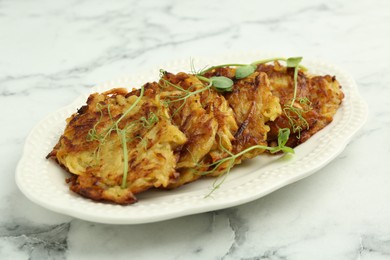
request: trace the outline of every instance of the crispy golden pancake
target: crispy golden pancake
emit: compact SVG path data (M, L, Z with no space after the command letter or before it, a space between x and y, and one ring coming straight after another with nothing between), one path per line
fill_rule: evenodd
M300 109L303 120L295 113L289 110L294 93L294 69L281 66L277 61L272 65L259 65L257 71L266 73L270 82L271 90L273 95L277 96L280 100L281 107L286 111L274 121L268 123L270 130L267 141L270 143L276 142L278 134L279 128L291 128L291 134L287 146L294 147L307 140L314 134L322 129L331 122L344 97L343 93L340 85L334 76L327 75L323 76L315 76L299 71L298 76L297 97L293 106ZM295 130L291 125L291 119L295 125Z
M257 66L257 72L266 74L271 93L268 98L278 98L282 112L275 118L265 122L270 128L266 138L267 144L273 146L277 142L279 129L285 128L289 128L291 133L287 146L294 147L304 142L331 122L334 116L341 104L344 96L340 85L334 76L327 75L323 76L315 76L299 70L297 83L297 95L293 107L298 108L296 111L300 111L300 116L289 108L294 95L294 68L288 68L282 65L278 62L274 62L274 65L262 64ZM218 68L207 73L206 76L223 76L228 77L234 80L235 74L235 68ZM271 106L270 111L274 111L276 108ZM239 81L235 80L235 86ZM269 100L264 103L270 104ZM253 77L253 73L252 75L246 78Z
M171 184L168 188L174 188L195 180L201 177L202 172L208 169L208 165L217 160L227 156L226 152L221 147L222 144L227 151L232 151L232 146L231 142L234 138L234 134L237 129L237 125L233 115L233 110L229 107L225 98L213 89L209 89L202 91L207 85L199 80L196 76L183 73L174 74L166 73L160 82L163 90L160 96L166 100L172 116L172 121L187 137L188 141L182 148L177 166L180 176L177 182ZM187 94L186 91L199 92L183 100L180 99ZM183 91L178 91L179 86Z
M270 120L273 120L281 114L281 109L278 98L272 95L268 79L265 73L253 73L253 74L243 79L237 80L234 85L233 92L225 95L227 95L229 105L233 108L236 120L239 126L238 130L235 134L234 146L233 153L236 154L252 146L258 145L267 146L267 134L270 130L268 125L265 124ZM244 154L241 158L241 160L252 158L264 152L264 149L256 149Z
M91 94L86 105L68 119L66 128L58 143L47 157L52 157L73 175L69 180L71 190L91 199L110 201L121 204L128 204L136 201L135 194L153 187L167 186L179 176L175 168L179 155L174 152L177 147L184 144L187 140L185 136L176 126L172 125L166 109L160 101L158 96L149 97L147 92L128 114L124 114L136 101L139 96L128 94L125 89L115 89L101 94ZM127 176L125 187L121 187L124 173L124 165L127 160ZM126 149L124 149L123 140L126 140Z

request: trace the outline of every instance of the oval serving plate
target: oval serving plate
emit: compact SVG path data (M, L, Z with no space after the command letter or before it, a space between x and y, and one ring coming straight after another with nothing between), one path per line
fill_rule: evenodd
M205 197L210 193L216 178L205 178L171 191L159 190L151 190L137 195L139 202L126 206L97 202L82 197L70 191L64 179L69 175L54 162L44 158L57 142L65 127L65 119L72 114L85 103L89 93L78 98L72 103L48 116L35 126L27 138L22 156L16 170L16 183L25 196L35 203L53 211L93 222L116 224L133 224L153 222L235 206L257 199L285 186L308 176L332 161L345 147L354 135L363 125L367 117L367 106L359 95L355 81L348 74L333 66L320 61L309 61L304 59L302 63L308 68L310 73L323 75L327 74L335 75L342 87L345 97L341 106L334 118L333 122L312 137L306 142L295 148L295 155L273 156L260 156L233 168L224 181L220 188L214 191L211 196ZM118 87L125 87L130 88L141 85L146 82L158 80L159 67L142 74L109 82L94 88L90 92L99 92ZM195 60L196 67L201 68L208 65L241 62L250 62L260 59L279 56L265 53L243 53ZM162 67L170 72L189 71L189 59L173 62Z

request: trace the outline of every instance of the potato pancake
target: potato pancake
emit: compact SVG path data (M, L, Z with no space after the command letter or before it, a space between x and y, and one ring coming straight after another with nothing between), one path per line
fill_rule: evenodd
M175 150L178 146L185 144L187 140L186 136L175 126L171 123L166 109L158 99L158 96L152 97L145 95L136 103L138 96L129 94L125 89L115 89L101 94L96 93L89 96L86 107L84 106L68 119L64 133L48 157L53 157L56 161L73 175L69 180L71 190L83 196L96 200L110 201L120 204L127 204L136 202L134 194L144 191L152 187L167 186L176 179L179 175L175 168L179 155ZM127 176L124 187L122 183L125 162L128 164ZM133 104L137 104L132 109L128 110ZM124 149L123 139L127 148ZM125 110L130 112L125 114Z
M257 71L266 73L270 82L271 92L280 99L280 103L284 111L274 122L269 122L270 129L267 142L276 142L279 128L291 128L291 134L287 146L294 147L307 140L313 135L331 122L344 97L343 93L340 85L334 76L327 75L323 76L314 76L299 70L297 84L297 98L292 107L298 108L301 113L295 113L289 108L294 92L294 68L288 68L282 65L278 62L274 62L274 65L270 65L262 64L257 67Z

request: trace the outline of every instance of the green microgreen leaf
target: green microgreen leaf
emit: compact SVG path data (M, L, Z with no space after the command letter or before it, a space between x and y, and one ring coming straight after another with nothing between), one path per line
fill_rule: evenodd
M124 131L122 131L117 128L118 137L119 136L121 137L121 141L123 152L123 173L121 187L123 189L127 188L127 184L128 166L128 155L126 137L126 132Z
M141 117L139 120L141 123L143 127L143 128L150 129L153 125L159 121L159 119L157 115L153 112L150 112L148 118L144 117Z
M246 78L247 77L256 71L256 67L257 66L249 64L251 65L248 65L237 67L235 74L235 77L238 79Z
M164 77L162 76L166 75L167 71L163 70L165 69L161 69L159 70L160 76L160 77Z
M294 153L294 150L290 147L285 146L289 138L290 134L290 129L286 128L282 128L284 129L279 129L278 136L278 146L274 147L272 147L261 145L257 145L251 146L244 150L236 154L232 154L229 152L230 156L226 157L214 162L209 166L214 167L210 170L202 173L202 175L206 175L215 172L219 167L219 166L228 161L235 160L239 157L253 150L257 149L261 149L270 151L271 153L275 153L281 151L285 152L286 153ZM222 149L224 150L225 149L222 145Z
M299 64L302 60L302 57L291 57L287 59L286 62L286 66L290 68L294 67L294 68L299 66Z
M289 138L290 134L290 129L286 128L282 128L284 129L279 129L278 136L278 146L274 147L265 146L261 145L255 145L248 148L236 154L233 154L229 151L220 143L221 149L229 154L229 156L216 161L209 165L210 170L199 173L201 175L207 175L213 173L219 169L223 165L228 162L228 165L225 172L217 177L224 176L221 182L215 181L212 190L204 197L209 197L214 191L220 187L226 178L226 176L230 171L233 166L234 166L236 159L253 150L258 149L268 150L271 153L283 152L284 153L294 153L294 149L290 147L285 146Z
M288 128L282 128L284 129L279 129L278 136L278 146L280 147L284 147L288 140L290 135L290 129Z
M235 63L232 63L228 64L223 64L206 68L202 70L198 73L196 74L199 75L204 75L206 73L211 71L215 69L221 68L232 67L232 66L234 67L238 67L248 65L246 64L239 64Z
M281 151L285 152L286 153L294 153L294 150L290 147L286 146L286 144L289 138L290 134L290 129L288 128L280 128L278 134L278 148L276 152Z
M220 76L216 77L211 77L210 80L212 84L212 85L217 91L222 92L228 92L232 91L234 82L229 78L223 76Z

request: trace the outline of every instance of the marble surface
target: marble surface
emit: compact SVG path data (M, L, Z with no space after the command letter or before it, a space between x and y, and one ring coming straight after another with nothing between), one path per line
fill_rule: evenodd
M390 2L377 0L337 1L311 1L307 0L287 1L174 1L22 1L0 0L0 104L3 111L0 115L0 159L0 259L212 259L390 259L390 75L389 70L390 50ZM237 207L150 224L118 226L91 223L54 213L32 203L17 189L14 179L15 169L22 152L23 143L30 130L47 114L67 104L96 84L131 74L171 60L224 53L243 50L264 50L324 60L343 68L355 78L370 110L368 122L341 154L333 162L310 177L286 187L258 200Z

